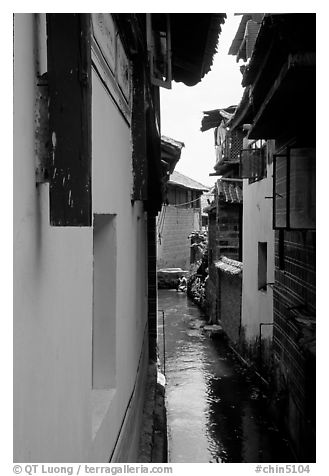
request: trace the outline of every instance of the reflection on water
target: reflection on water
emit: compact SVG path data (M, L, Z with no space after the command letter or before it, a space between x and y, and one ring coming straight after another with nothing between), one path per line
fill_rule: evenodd
M293 461L285 440L271 424L267 414L266 401L259 388L246 377L245 372L233 357L225 343L219 339L214 340L202 334L200 327L204 322L201 312L185 295L174 290L159 290L159 308L165 312L166 385L166 396L168 431L169 462L250 462L289 462ZM158 325L159 355L163 359L163 342L162 321L160 317Z

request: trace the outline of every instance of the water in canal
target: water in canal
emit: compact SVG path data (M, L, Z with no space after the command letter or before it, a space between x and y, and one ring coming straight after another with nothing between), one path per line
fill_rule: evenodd
M212 339L202 333L200 326L205 322L200 310L186 295L175 290L159 290L159 309L165 312L165 351L166 399L168 431L168 442L169 462L175 463L210 462L234 463L279 462L290 462L294 461L288 449L287 442L273 426L267 413L267 402L258 386L251 380L222 339ZM159 350L160 357L163 362L163 342L162 313L159 312L158 328Z

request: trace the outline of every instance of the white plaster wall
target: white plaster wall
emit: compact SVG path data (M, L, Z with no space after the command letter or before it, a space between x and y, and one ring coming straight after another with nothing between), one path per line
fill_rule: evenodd
M14 151L14 460L24 462L55 462L108 461L118 435L135 382L137 369L143 343L147 342L146 222L141 202L131 206L130 198L132 178L131 163L130 129L98 79L93 73L92 113L93 149L93 213L116 213L117 245L117 322L116 389L103 398L97 400L92 389L93 234L92 227L49 227L49 198L48 183L36 186L34 155L34 116L35 76L33 50L34 22L32 14L19 14L15 16ZM102 404L99 428L93 439L93 422L98 403ZM136 407L127 412L137 412Z
M244 327L246 339L250 342L259 336L259 323L264 322L273 322L273 292L271 287L267 285L267 292L258 290L258 242L267 242L267 282L274 282L274 232L272 228L272 199L265 199L265 196L272 197L272 165L269 165L267 173L267 177L255 183L248 184L248 180L244 180L243 187L243 277L242 300L242 326ZM262 337L267 337L272 335L272 326L262 326Z
M17 14L15 19L14 124L14 231L13 235L14 259L14 461L34 462L59 461L85 461L90 435L91 416L88 389L90 385L91 357L90 351L91 341L92 270L92 232L90 228L49 227L49 196L47 184L35 185L34 140L34 89L35 79L33 49L33 14Z
M116 383L115 390L101 425L95 437L90 454L90 461L102 461L109 457L119 432L129 400L133 390L147 321L147 279L146 224L142 201L131 205L132 175L131 136L130 128L119 112L116 106L95 72L92 74L92 105L93 205L93 213L116 214L117 271L116 355Z

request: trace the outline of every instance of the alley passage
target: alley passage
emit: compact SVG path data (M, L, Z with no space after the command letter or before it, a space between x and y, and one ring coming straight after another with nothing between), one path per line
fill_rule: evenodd
M169 462L231 463L246 462L290 462L294 461L288 449L286 441L271 424L266 411L267 401L262 395L260 388L251 381L228 347L222 339L212 339L202 333L200 327L205 321L198 307L186 297L185 293L180 293L175 290L159 290L159 310L165 310L165 351L166 355L165 368L167 384L166 389L166 397L168 429ZM159 311L158 332L160 357L163 361L162 313Z

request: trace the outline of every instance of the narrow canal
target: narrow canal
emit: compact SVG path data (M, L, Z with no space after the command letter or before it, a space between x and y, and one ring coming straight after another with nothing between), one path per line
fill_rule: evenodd
M223 339L212 339L202 333L201 325L205 323L205 319L197 306L187 298L185 293L180 293L175 290L159 290L159 310L164 310L165 320L165 353L166 399L168 431L168 444L169 462L175 463L208 462L234 463L273 462L294 462L293 458L288 449L287 442L272 425L267 412L268 402L258 386L248 376ZM163 342L162 313L159 311L158 332L160 357L163 362Z

